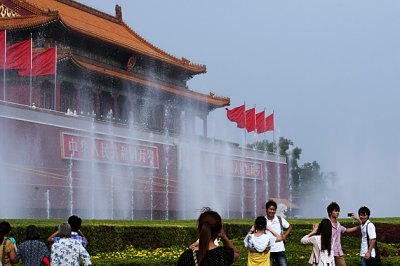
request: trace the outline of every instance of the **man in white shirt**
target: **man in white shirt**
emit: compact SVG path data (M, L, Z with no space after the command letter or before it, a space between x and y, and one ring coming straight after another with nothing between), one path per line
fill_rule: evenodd
M276 201L270 200L266 204L266 209L267 227L274 231L281 236L283 241L276 242L271 246L270 255L270 265L272 266L276 265L283 266L287 266L287 260L285 252L285 247L284 242L292 230L291 225L282 217L275 216L277 207ZM286 229L285 233L282 229Z
M366 206L359 208L358 212L359 218L361 222L361 231L362 235L360 252L361 260L361 266L366 266L368 262L366 261L370 261L369 264L367 265L375 265L375 258L376 256L374 247L376 242L376 232L374 224L369 221L370 211ZM369 239L369 244L367 239L367 238Z

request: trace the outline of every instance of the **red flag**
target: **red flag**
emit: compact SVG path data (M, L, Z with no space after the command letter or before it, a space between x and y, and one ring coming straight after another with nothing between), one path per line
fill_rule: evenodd
M27 41L20 42L7 47L6 52L6 68L11 69L17 69L30 68L31 60L31 40L25 40ZM3 66L0 67L3 68Z
M55 48L50 48L40 52L34 53L32 56L32 76L55 75L56 69L56 48L54 47ZM30 76L30 68L19 69L18 74L20 76Z
M261 112L256 114L256 131L258 134L266 132L265 131L265 111L263 111Z
M244 128L245 126L245 105L243 105L238 107L237 107L230 110L228 108L224 108L227 110L227 117L230 121L235 122L237 123L237 127L240 128Z
M272 113L272 114L268 116L265 120L265 132L268 131L274 131L274 113Z
M4 68L5 57L6 41L6 33L5 31L1 31L0 34L0 59L1 69Z
M253 108L246 111L246 128L248 132L251 132L255 130L255 108Z

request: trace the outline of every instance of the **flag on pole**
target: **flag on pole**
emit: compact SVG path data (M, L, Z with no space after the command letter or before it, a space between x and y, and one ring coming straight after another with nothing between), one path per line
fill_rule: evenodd
M25 40L27 41L20 42L7 47L6 50L6 62L5 67L8 69L19 69L30 68L31 60L31 40ZM4 68L4 65L0 67Z
M26 68L18 70L18 75L21 76L30 76L30 75L34 76L55 75L56 71L56 48L54 47L35 53L33 53L32 58L32 71L30 71L30 68Z
M228 108L224 108L227 110L227 117L230 121L235 122L237 123L237 127L240 128L245 128L245 106L244 104L240 106L232 109L230 111Z
M265 110L256 114L256 133L260 134L265 132Z
M274 113L272 113L272 114L268 116L265 120L265 132L270 131L274 131Z
M254 131L256 126L255 125L255 108L252 108L246 111L246 129L249 133L250 132Z

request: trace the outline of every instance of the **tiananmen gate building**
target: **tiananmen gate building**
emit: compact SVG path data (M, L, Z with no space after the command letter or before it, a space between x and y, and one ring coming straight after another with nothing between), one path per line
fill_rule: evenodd
M31 218L64 218L73 213L85 218L102 219L180 219L197 217L199 208L208 206L220 212L226 218L253 217L264 213L264 203L269 197L289 199L288 173L286 159L280 155L242 148L238 144L207 138L207 118L210 111L230 105L230 98L196 92L188 88L187 81L196 75L206 73L206 66L169 54L143 38L124 22L121 7L117 5L113 16L72 0L1 0L0 5L0 29L3 33L1 69L3 73L0 85L0 172L3 198L10 199L0 207L2 217ZM195 126L200 124L202 135L196 134ZM25 57L26 50L21 50L23 45L28 45L29 51Z

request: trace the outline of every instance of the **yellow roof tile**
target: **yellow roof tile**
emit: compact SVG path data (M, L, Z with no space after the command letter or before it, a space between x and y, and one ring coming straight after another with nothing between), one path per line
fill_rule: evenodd
M147 41L135 32L127 25L123 22L122 18L112 16L72 0L12 0L18 5L31 5L31 11L35 12L35 16L31 16L18 19L12 18L17 21L7 25L14 28L25 27L42 24L47 21L43 18L46 16L51 17L50 22L56 15L66 27L84 34L113 44L134 52L146 55L165 62L182 68L195 74L206 73L206 65L193 64L188 60L184 58L179 59L158 48ZM0 27L4 28L7 21L1 18ZM41 12L36 11L41 10Z

